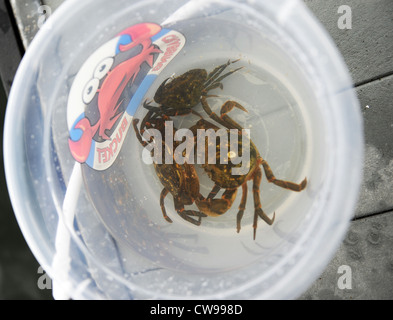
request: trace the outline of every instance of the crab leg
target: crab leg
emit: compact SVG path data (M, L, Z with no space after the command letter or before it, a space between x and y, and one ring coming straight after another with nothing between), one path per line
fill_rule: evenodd
M200 212L192 210L184 210L184 206L182 209L177 210L177 213L185 220L197 226L200 226L202 217L206 217L206 215ZM191 217L197 217L200 219L196 220Z
M205 89L204 89L202 94L203 96L207 96L207 92L213 90L217 88L221 88L219 89L223 90L223 84L219 82L214 82L214 83L210 85L210 86Z
M227 128L232 129L233 127L221 118L215 113L212 110L209 105L205 96L202 96L201 101L202 106L204 110L208 115L213 120Z
M140 142L143 147L145 147L149 144L145 141L143 141L143 140L140 133L139 129L137 127L138 122L139 124L139 119L134 119L132 123L133 123L133 127L135 131L136 135L137 138L139 142Z
M302 191L306 186L307 184L307 178L306 178L299 184L294 183L289 181L280 180L276 179L276 178L273 173L272 170L267 162L261 158L261 160L260 161L264 169L266 177L270 183L273 183L278 186L282 188L283 188L298 192Z
M242 196L241 201L239 206L239 210L237 216L237 231L239 234L241 227L241 221L243 217L244 212L246 205L247 195L248 191L247 180L242 186Z
M185 210L184 205L181 200L180 198L174 198L174 203L176 212L185 220L195 225L199 226L201 223L201 218L206 216L205 214L197 211L191 210ZM198 217L199 219L197 220L191 217Z
M237 108L245 112L249 112L243 106L238 103L234 101L226 101L222 107L221 106L220 114L222 119L232 128L239 129L237 130L242 130L243 128L235 121L227 115L233 108Z
M235 107L243 111L248 112L245 108L238 103L234 101L228 101L221 107L220 116L213 112L207 101L207 96L202 96L201 101L202 106L204 110L208 115L209 117L218 123L225 127L229 129L237 129L240 131L244 129L241 126L226 114L229 112Z
M220 191L221 187L219 185L215 184L213 188L209 194L207 198L208 199L213 199L217 194Z
M262 172L259 166L255 169L255 170L253 178L253 188L254 204L255 208L254 217L254 222L253 226L254 230L254 241L256 237L256 232L257 226L258 216L263 220L269 225L272 225L275 219L275 212L274 214L272 219L271 219L266 215L262 209L260 198L260 186L262 178Z
M154 111L150 110L146 113L146 114L142 121L142 122L140 126L141 128L145 128L146 127L148 123L150 123L151 120L153 115L154 115Z
M215 199L209 198L205 200L197 199L195 202L199 209L205 214L212 217L216 217L221 215L227 212L231 207L236 197L237 192L237 188L232 188L230 189L226 189L220 199ZM214 196L214 187L212 191L208 196Z
M141 132L143 133L145 130L145 128L151 127L153 120L156 120L158 114L160 115L162 119L167 120L171 120L169 116L168 116L162 112L161 108L152 106L148 104L145 102L143 106L144 106L144 108L148 110L148 111L143 120L140 127L141 127Z
M242 67L240 67L236 69L228 72L215 80L214 82L204 89L204 92L207 92L215 88L217 88L217 84L222 90L223 87L221 83L219 82L221 81L225 78L234 73L244 68Z
M141 125L140 126L139 136L145 132L145 128L149 128L151 127L152 115L155 113L152 111L148 111L148 112L142 121ZM152 143L153 139L153 137L151 137L149 141L149 143ZM138 138L138 140L141 140L141 138ZM141 144L144 146L146 145Z
M170 223L172 223L172 220L167 216L165 207L164 200L167 195L170 192L165 188L164 188L161 193L160 198L160 205L163 215L165 219L166 220Z
M162 112L163 108L164 107L160 107L152 106L147 104L143 106L145 107L144 108L150 111L157 113L164 113Z
M238 59L236 60L231 62L229 59L227 63L217 67L209 74L204 86L204 91L207 92L210 90L212 90L211 86L212 86L218 83L225 78L237 71L243 68L241 67L235 70L229 72L219 77L222 72L231 64L235 63L240 60Z
M234 63L238 61L238 60L232 62L229 60L228 59L227 63L220 65L213 69L214 70L210 72L205 83L204 87L206 87L210 85L211 83L215 81L215 80L226 68L228 66L232 63Z

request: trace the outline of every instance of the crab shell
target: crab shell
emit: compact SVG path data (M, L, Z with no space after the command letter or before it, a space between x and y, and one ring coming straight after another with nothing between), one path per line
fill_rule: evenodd
M155 102L166 107L177 109L180 109L186 107L192 107L198 104L208 76L206 69L193 69L171 80L168 78L159 87L154 97Z

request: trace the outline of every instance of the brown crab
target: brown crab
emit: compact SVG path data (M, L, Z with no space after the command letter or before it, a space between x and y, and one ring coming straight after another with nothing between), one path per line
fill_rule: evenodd
M172 220L167 215L164 202L165 198L169 193L173 196L175 209L176 211L182 218L191 223L199 226L201 223L201 218L207 216L204 214L194 210L185 210L184 206L193 204L197 198L203 199L203 197L199 191L200 186L199 179L194 166L186 163L180 165L174 162L173 164L166 164L163 161L162 164L154 163L154 168L158 178L164 187L160 196L160 204L163 215L166 221L172 223ZM156 142L152 139L148 142L142 140L143 131L152 128L159 130L164 138L165 126L165 118L152 118L153 114L150 110L142 122L148 125L144 128L138 129L139 119L133 119L133 126L138 140L144 148L150 143L154 143ZM165 140L162 140L163 148L167 148Z
M216 143L216 164L210 164L205 161L203 165L204 169L215 184L212 190L206 199L196 199L195 203L204 214L211 216L218 216L224 214L231 206L236 197L237 189L241 186L243 192L237 216L237 232L239 232L241 227L241 221L245 210L248 190L247 182L253 180L254 213L253 228L254 229L253 236L255 240L258 218L259 217L269 225L273 224L275 217L275 212L272 218L269 218L262 209L260 198L260 186L262 178L261 164L263 168L268 181L280 187L293 191L300 192L306 187L307 183L306 177L299 185L293 182L277 179L274 175L268 163L262 157L253 142L249 139L250 153L250 160L248 166L248 172L243 175L232 175L232 169L241 165L232 163L228 154L228 163L220 164L221 157L219 144ZM229 117L227 113L235 107L245 110L241 105L234 101L228 101L221 107L221 115L218 122L230 129L237 129L239 133L238 137L238 147L242 146L242 127ZM195 138L197 129L207 129L220 130L217 126L201 118L195 125L190 128L193 132ZM222 188L225 189L221 199L213 199ZM207 153L208 143L205 141L205 156ZM207 103L206 99L202 102L210 109ZM229 130L227 132L229 136Z
M237 68L222 75L225 69L230 65L240 60L230 61L229 59L228 62L217 67L209 73L204 69L192 69L179 76L172 79L170 78L166 79L159 87L154 95L154 101L161 106L153 106L145 101L144 107L158 115L175 116L187 115L191 113L200 116L193 108L200 102L202 97L208 97L208 92L217 88L223 88L221 81L225 78L243 68L241 67ZM219 117L212 112L208 115L215 120Z

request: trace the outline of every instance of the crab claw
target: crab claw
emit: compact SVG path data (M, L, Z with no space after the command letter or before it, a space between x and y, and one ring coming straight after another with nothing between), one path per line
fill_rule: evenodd
M227 100L221 108L221 112L220 110L221 116L228 114L226 113L228 113L235 107L245 112L249 112L243 106L238 103L234 101L230 101L230 99L228 102Z

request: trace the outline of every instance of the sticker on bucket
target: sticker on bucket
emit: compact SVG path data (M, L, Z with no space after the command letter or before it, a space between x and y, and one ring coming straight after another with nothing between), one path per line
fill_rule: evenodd
M113 164L119 154L134 114L141 103L144 96L158 75L180 51L185 43L185 37L179 32L165 28L153 23L142 23L133 26L123 31L115 38L103 45L88 58L77 74L71 88L67 108L67 120L69 132L69 147L72 155L77 162L86 164L90 167L97 170L105 170Z

